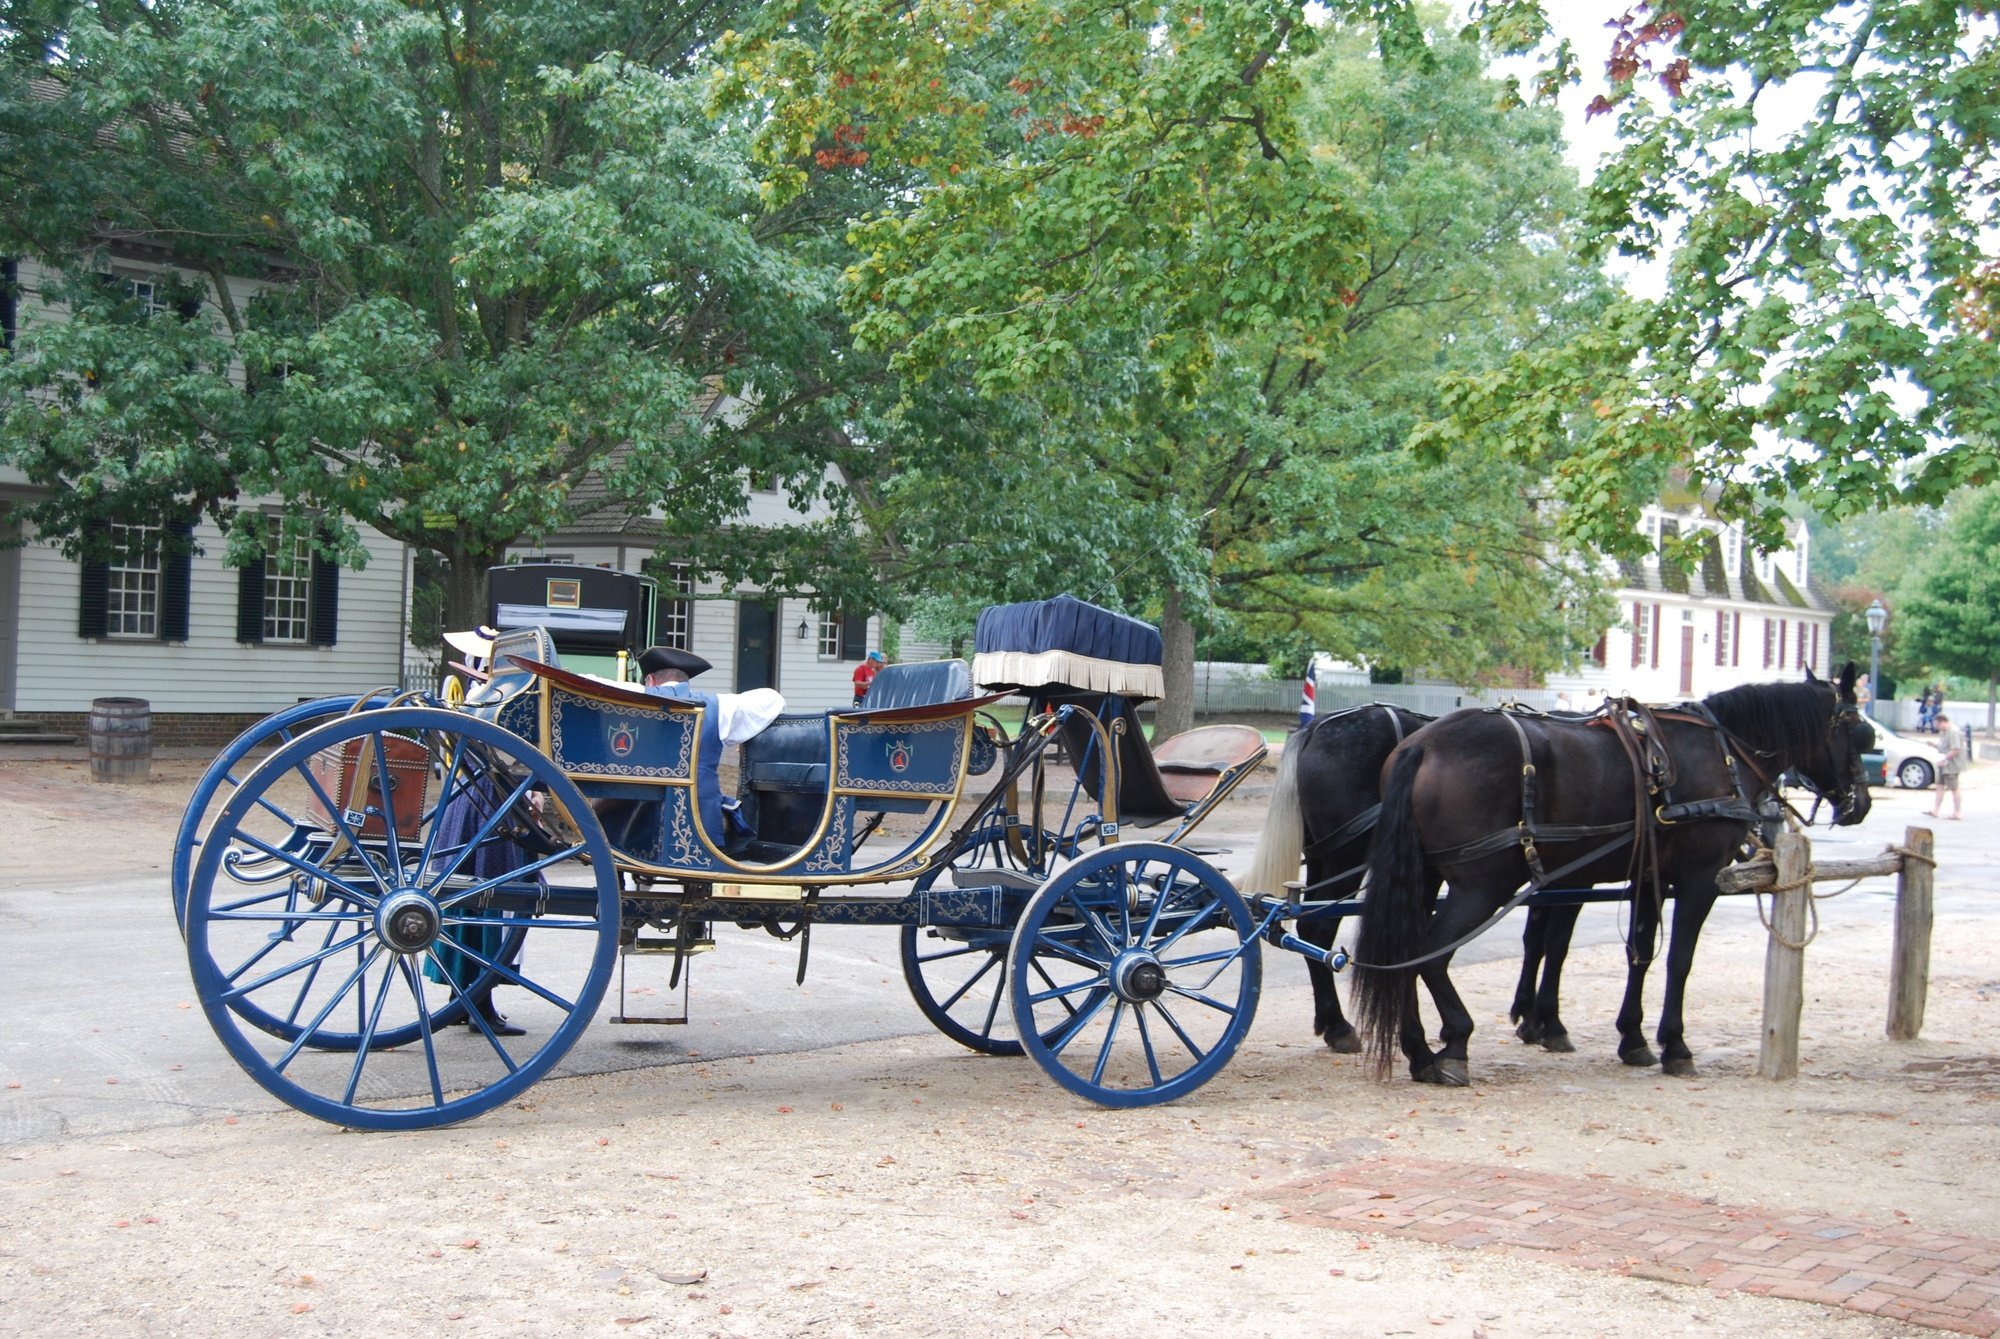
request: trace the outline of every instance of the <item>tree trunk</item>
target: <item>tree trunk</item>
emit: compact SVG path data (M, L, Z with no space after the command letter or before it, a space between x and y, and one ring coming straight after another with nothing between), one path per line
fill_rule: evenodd
M444 577L445 592L444 625L447 630L469 630L486 622L488 616L486 575L489 567L499 562L504 555L504 550L473 550L455 542L442 551L446 566Z
M1192 624L1183 616L1180 594L1177 588L1169 587L1163 607L1160 626L1164 644L1163 669L1164 699L1155 706L1154 743L1191 729L1193 721L1195 632Z

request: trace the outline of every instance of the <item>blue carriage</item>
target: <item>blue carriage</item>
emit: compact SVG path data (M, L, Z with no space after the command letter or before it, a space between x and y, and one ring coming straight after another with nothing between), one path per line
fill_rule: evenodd
M419 1128L465 1120L517 1096L561 1059L619 981L618 1022L677 1022L680 1016L635 1016L623 985L628 956L664 954L677 984L723 922L797 941L801 981L815 925L896 926L906 980L921 1011L954 1041L990 1055L1028 1055L1068 1089L1110 1106L1163 1102L1193 1090L1224 1065L1248 1029L1260 988L1259 943L1281 910L1255 910L1184 840L1264 757L1261 735L1242 726L1210 726L1149 748L1135 708L1160 693L1160 640L1151 626L1067 597L985 611L973 658L884 668L862 709L786 714L739 747L732 770L721 758L712 700L664 698L568 668L547 628L512 629L494 642L491 675L457 700L385 693L306 704L273 717L230 746L197 788L174 860L174 895L201 1004L225 1045L259 1084L302 1111L348 1127ZM498 986L528 1031L516 1037L473 1005ZM995 714L1003 697L1027 699L1015 732Z

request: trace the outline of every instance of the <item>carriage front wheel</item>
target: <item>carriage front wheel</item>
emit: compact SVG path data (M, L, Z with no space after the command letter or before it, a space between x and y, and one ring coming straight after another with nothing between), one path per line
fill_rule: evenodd
M1008 961L1010 1002L1025 1049L1059 1084L1104 1106L1129 1107L1167 1102L1191 1092L1221 1070L1249 1030L1261 987L1260 946L1250 908L1226 878L1199 857L1163 843L1121 843L1092 852L1058 872L1032 897L1016 929Z
M189 879L185 931L196 992L220 1040L255 1082L300 1111L337 1124L366 1129L420 1129L469 1119L524 1092L568 1051L603 998L616 954L621 909L616 873L604 832L581 794L550 760L504 728L447 710L411 707L366 711L318 726L284 743L242 780L210 826ZM471 1005L497 983L495 1005L526 1033L510 1036Z

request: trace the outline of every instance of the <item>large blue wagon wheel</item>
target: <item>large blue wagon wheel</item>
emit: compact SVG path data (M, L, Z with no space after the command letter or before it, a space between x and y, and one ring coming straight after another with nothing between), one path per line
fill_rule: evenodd
M1013 931L1011 916L995 927L948 925L902 927L901 955L905 980L920 1011L947 1037L975 1051L996 1056L1018 1056L1025 1052L1014 1030L1013 1014L1004 1004L1008 957ZM950 874L953 885L970 888L986 880L1018 885L1018 892L1005 895L1010 903L1021 902L1044 881L1049 866L1064 848L1073 853L1074 846L1049 833L1020 849L1039 853L1040 859L1020 860L1004 826L994 822L961 856L918 879L915 889L929 893ZM936 895L949 898L949 887Z
M1261 986L1261 960L1253 915L1228 880L1203 860L1179 848L1157 843L1121 843L1092 852L1055 874L1030 901L1015 932L1009 967L1009 988L1016 1029L1030 1055L1061 1085L1104 1106L1131 1107L1170 1101L1195 1089L1221 1070L1249 1030Z
M287 741L244 778L213 823L190 876L186 931L191 970L204 1010L226 1048L258 1084L301 1111L341 1125L371 1129L425 1128L469 1119L523 1092L566 1053L602 1000L616 953L621 905L610 848L586 800L550 760L499 726L438 708L397 707L342 717ZM504 1037L467 1003L488 980L499 985L498 1004L526 1034ZM345 753L364 760L377 783L342 795L329 767ZM279 1034L250 1020L282 1019ZM407 1043L384 1047L388 1035L408 1036Z

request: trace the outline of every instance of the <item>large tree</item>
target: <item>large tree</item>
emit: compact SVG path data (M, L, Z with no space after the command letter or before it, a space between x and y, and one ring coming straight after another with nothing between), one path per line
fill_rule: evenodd
M1716 0L1641 0L1590 39L1552 45L1544 0L1480 0L1474 20L1509 46L1551 54L1544 91L1585 70L1603 69L1610 80L1590 110L1616 116L1621 146L1595 176L1589 222L1605 244L1659 272L1659 296L1624 300L1586 341L1525 356L1508 373L1463 379L1429 441L1449 449L1478 434L1532 458L1560 440L1566 415L1586 403L1599 421L1590 450L1565 461L1556 479L1574 529L1607 546L1631 545L1630 515L1656 485L1663 463L1684 461L1766 545L1778 544L1788 495L1835 519L1888 503L1936 503L1958 487L2000 478L2000 353L1993 322L2000 276L1993 243L2000 216L2000 29L1983 0L1801 0L1747 5Z
M1448 40L1426 55L1397 27L1387 60L1351 31L1318 57L1326 31L1299 25L1288 6L1076 6L959 4L938 0L885 20L873 5L819 5L819 41L800 37L801 12L780 6L739 51L738 71L775 109L764 146L779 193L866 155L891 154L932 175L932 187L867 221L845 295L860 334L947 404L973 388L1004 409L982 420L971 475L922 456L951 434L921 431L899 441L899 473L871 513L921 555L947 554L969 604L979 591L1027 596L1023 574L1053 574L1065 588L1150 610L1168 637L1168 705L1186 709L1196 627L1230 626L1469 676L1559 663L1585 623L1589 574L1557 558L1531 469L1485 449L1426 465L1403 449L1409 426L1433 408L1440 373L1481 366L1565 331L1594 291L1565 241L1578 204L1551 115L1501 110L1475 44Z
M746 160L750 130L705 111L706 52L744 5L713 3L550 6L510 0L416 7L394 0L173 0L169 3L103 2L70 9L14 3L1 27L0 253L36 255L68 276L51 294L70 319L30 327L0 371L0 454L49 489L30 514L41 533L84 548L102 520L211 513L243 553L266 540L264 516L243 503L274 495L340 547L343 527L357 521L447 559L450 619L479 618L484 570L513 542L561 527L584 480L602 481L614 506L664 508L668 533L698 565L729 578L870 601L874 578L831 490L832 519L788 534L727 529L753 472L816 495L828 465L861 469L840 429L855 400L881 381L879 363L855 354L834 300L847 222L882 184L847 173L767 209ZM96 278L104 246L140 237L196 276L181 298L186 319L142 319L124 292ZM747 407L704 423L696 410L719 391ZM239 303L229 275L262 279L259 296Z

